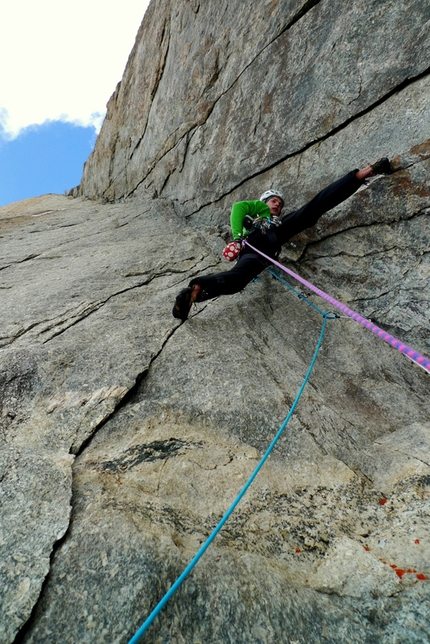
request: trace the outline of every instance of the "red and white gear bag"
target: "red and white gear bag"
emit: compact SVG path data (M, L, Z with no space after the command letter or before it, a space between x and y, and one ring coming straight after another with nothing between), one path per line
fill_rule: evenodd
M229 261L234 261L238 256L241 250L241 242L237 241L230 242L224 249L223 253L223 257Z

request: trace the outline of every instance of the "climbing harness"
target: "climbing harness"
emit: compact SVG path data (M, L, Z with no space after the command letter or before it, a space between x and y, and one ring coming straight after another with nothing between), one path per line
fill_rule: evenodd
M428 373L430 373L430 359L413 349L359 314L340 302L278 262L254 247L248 241L244 240L244 244L266 259L272 264L279 268L311 290L367 329L396 349L422 368Z
M159 602L136 633L131 639L128 644L136 644L141 638L162 610L169 600L182 584L213 541L233 512L255 479L277 443L292 416L310 376L319 352L328 320L336 319L338 316L330 312L324 312L316 307L308 300L309 303L320 312L323 318L323 322L319 337L310 365L297 395L291 407L289 412L256 468L232 504L207 539L202 545L194 557L182 573Z
M281 225L281 219L276 217L271 218L267 217L258 217L252 221L252 227L248 230L256 229L260 230L262 234L266 234L268 230L274 227Z

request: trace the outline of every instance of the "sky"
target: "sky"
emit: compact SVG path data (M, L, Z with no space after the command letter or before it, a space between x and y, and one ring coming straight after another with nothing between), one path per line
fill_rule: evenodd
M84 164L92 150L105 113L107 103L122 75L149 0L123 0L117 3L107 3L100 0L76 0L71 4L54 0L20 0L6 3L0 9L0 172L0 206L16 201L49 193L63 193L79 184Z

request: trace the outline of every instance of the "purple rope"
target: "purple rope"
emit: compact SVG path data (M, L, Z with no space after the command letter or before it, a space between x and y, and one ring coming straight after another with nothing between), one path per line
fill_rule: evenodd
M260 251L244 240L244 244L253 250L301 283L311 290L360 324L396 349L402 353L429 373L430 373L430 360L424 356L379 327L349 308L303 278L270 257Z

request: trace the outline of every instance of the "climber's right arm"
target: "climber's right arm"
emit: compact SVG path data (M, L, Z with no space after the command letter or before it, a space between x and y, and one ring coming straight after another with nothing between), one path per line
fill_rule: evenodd
M232 207L231 215L230 219L233 238L235 240L240 240L243 236L243 224L244 220L247 215L253 218L260 217L270 217L270 210L266 203L257 200L252 201L246 201L236 202Z

